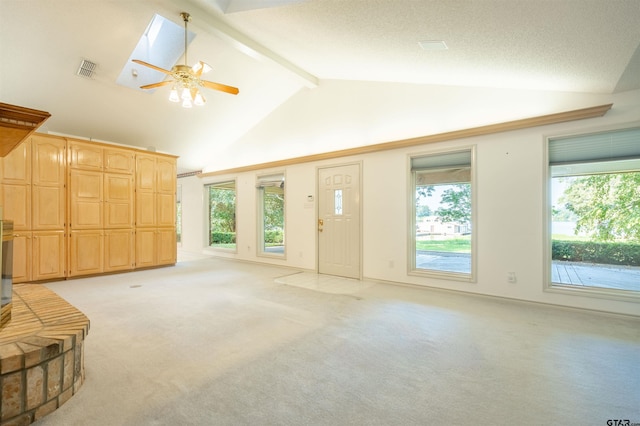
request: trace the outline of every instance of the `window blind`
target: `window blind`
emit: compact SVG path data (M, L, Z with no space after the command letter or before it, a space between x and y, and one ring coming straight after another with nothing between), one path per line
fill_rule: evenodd
M470 182L471 178L471 150L462 151L415 157L411 157L411 167L416 177L415 182L417 186L440 184L449 184Z
M463 151L451 152L439 154L411 157L411 171L435 168L443 169L448 168L471 167L471 150L465 150Z
M283 174L274 174L276 175L261 176L257 178L256 188L275 187L284 188L285 183Z
M607 161L640 158L640 128L631 128L605 132L561 138L554 138L549 140L549 161L551 165L567 164L585 162Z

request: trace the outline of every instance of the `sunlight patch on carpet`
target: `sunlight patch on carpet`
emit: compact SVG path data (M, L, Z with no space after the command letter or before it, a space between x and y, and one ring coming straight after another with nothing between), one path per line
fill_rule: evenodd
M274 282L281 284L332 294L353 294L368 288L375 284L372 282L327 275L322 275L309 272L301 272L276 278Z

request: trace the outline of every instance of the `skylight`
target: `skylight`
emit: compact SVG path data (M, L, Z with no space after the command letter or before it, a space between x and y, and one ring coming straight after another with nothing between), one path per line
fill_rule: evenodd
M161 81L167 77L164 73L133 63L131 59L139 59L167 70L171 69L184 54L184 27L159 15L155 14L128 59L116 81L120 85L138 90L140 86ZM189 44L195 37L195 33L188 31L187 40ZM144 91L152 93L155 89Z

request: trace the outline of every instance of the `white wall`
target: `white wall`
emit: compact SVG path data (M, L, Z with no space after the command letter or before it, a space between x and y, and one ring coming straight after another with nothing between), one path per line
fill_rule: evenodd
M366 278L426 286L582 308L636 315L640 315L640 303L544 292L544 184L544 158L545 136L587 132L640 121L640 91L609 96L614 106L604 117L421 146L291 166L276 170L286 172L286 212L287 260L278 260L256 256L256 203L255 176L269 171L249 172L236 175L205 178L192 177L179 180L183 193L183 249L201 252L204 248L203 184L237 178L238 214L238 253L215 254L244 260L289 266L304 269L316 270L316 210L307 201L307 195L316 195L316 167L358 161L362 163L363 249L363 273ZM409 276L407 272L408 220L410 206L407 155L469 145L476 145L477 201L477 282L469 283ZM517 284L507 284L506 271L516 271Z

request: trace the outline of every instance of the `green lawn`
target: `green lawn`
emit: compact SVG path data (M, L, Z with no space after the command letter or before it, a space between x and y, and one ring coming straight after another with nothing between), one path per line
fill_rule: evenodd
M455 238L440 240L420 240L416 241L416 250L437 251L444 252L471 253L471 240L470 235L466 237Z

